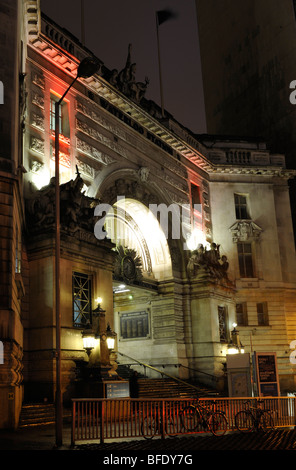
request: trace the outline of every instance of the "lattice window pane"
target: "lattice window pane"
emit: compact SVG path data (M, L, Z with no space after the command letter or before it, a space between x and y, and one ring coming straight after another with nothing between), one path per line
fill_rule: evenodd
M220 342L226 342L228 341L227 322L227 315L226 308L222 306L218 306L218 314L219 330Z
M74 272L73 275L73 322L74 326L79 327L83 327L86 323L91 322L91 278L86 274Z

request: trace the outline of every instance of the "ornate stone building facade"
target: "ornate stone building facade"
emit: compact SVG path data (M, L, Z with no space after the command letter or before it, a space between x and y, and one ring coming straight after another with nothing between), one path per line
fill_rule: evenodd
M109 71L101 61L98 72L90 78L77 80L60 107L61 290L61 331L62 389L64 400L82 393L79 374L90 359L83 346L82 331L93 323L97 312L101 312L101 327L104 331L108 323L117 334L116 349L122 354L154 366L165 365L167 372L183 379L193 379L206 382L207 377L215 377L219 388L224 383L226 356L234 322L238 323L241 339L247 352L270 351L277 353L282 393L294 390L294 370L289 358L289 345L296 333L294 329L296 273L294 245L288 197L288 181L295 173L286 169L283 155L271 155L264 144L236 140L218 141L209 136L195 136L166 112L164 120L160 107L144 98L148 80L137 83L132 62L132 48L128 46L126 66L122 71ZM54 105L76 76L78 63L91 53L64 30L41 14L38 1L24 1L13 23L22 41L22 68L14 72L15 86L10 95L15 101L21 89L20 100L12 107L20 138L14 152L1 159L2 222L3 264L0 334L4 347L4 364L0 366L1 382L1 427L17 425L22 401L54 400L55 392L55 247L54 221L55 207L54 163L55 159ZM97 352L101 366L106 366L102 341ZM8 8L3 14L13 18L13 11Z

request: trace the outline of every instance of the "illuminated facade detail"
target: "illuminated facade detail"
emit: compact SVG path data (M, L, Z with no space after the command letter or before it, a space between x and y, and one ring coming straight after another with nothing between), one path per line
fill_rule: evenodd
M236 320L240 325L240 336L247 352L265 347L276 350L281 359L279 371L283 391L294 388L295 374L285 353L294 337L293 317L295 309L296 273L288 198L288 181L295 173L286 169L283 155L272 155L264 145L259 149L249 141L224 141L212 136L196 136L167 114L164 123L158 106L141 98L140 102L108 81L108 72L102 67L98 74L87 80L79 79L67 96L68 101L62 106L60 147L61 173L61 284L63 397L66 402L76 395L78 383L73 378L78 363L92 361L106 365L108 355L102 346L88 356L83 347L82 331L89 320L104 332L108 323L117 334L116 348L122 353L149 364L166 364L166 371L179 377L207 383L207 377L215 376L218 390L224 389L225 381L224 369L231 326ZM36 1L36 13L25 13L28 35L23 37L28 95L23 134L22 161L0 158L2 185L0 191L9 203L14 217L1 217L11 242L3 272L8 294L1 297L0 341L6 331L18 331L4 351L13 358L2 381L0 407L2 412L8 414L7 392L12 385L17 396L12 421L17 423L22 401L54 400L55 378L53 373L55 357L54 286L54 218L55 214L54 153L54 136L51 127L50 95L61 96L76 75L79 58L87 54L81 44L39 12ZM10 273L17 257L16 248L23 238L21 272ZM95 236L96 225L107 230L102 239ZM95 215L95 209L104 203L108 214ZM4 155L14 139L10 135L10 143L3 146ZM16 172L24 170L17 183ZM96 297L101 297L100 306L96 307ZM18 193L22 184L23 194Z

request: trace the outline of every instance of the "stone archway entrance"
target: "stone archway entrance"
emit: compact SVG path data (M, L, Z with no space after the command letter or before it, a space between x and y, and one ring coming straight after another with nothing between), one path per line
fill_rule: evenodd
M119 180L104 193L104 201L113 201L113 206L105 220L105 229L116 247L117 251L117 258L113 280L114 304L114 327L117 334L118 351L136 359L156 367L165 365L165 371L170 374L178 376L180 371L176 366L181 363L187 364L184 336L184 324L182 306L182 293L175 280L175 270L181 267L180 256L176 243L168 238L154 214L149 208L150 203L158 204L158 198L152 195L150 189L137 181L132 182L128 180ZM129 363L127 359L119 361ZM118 197L118 193L125 196ZM118 188L121 181L122 186Z

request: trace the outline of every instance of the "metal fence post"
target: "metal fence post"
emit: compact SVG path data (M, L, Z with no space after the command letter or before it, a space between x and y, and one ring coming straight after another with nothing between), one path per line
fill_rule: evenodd
M165 433L166 423L165 408L165 404L164 400L162 400L161 405L161 435L162 439L165 439Z
M75 444L75 430L76 412L76 405L74 400L72 400L72 419L71 436L71 446L73 447Z
M101 413L100 430L100 442L103 443L104 443L104 425L105 407L105 400L102 400L101 403Z

